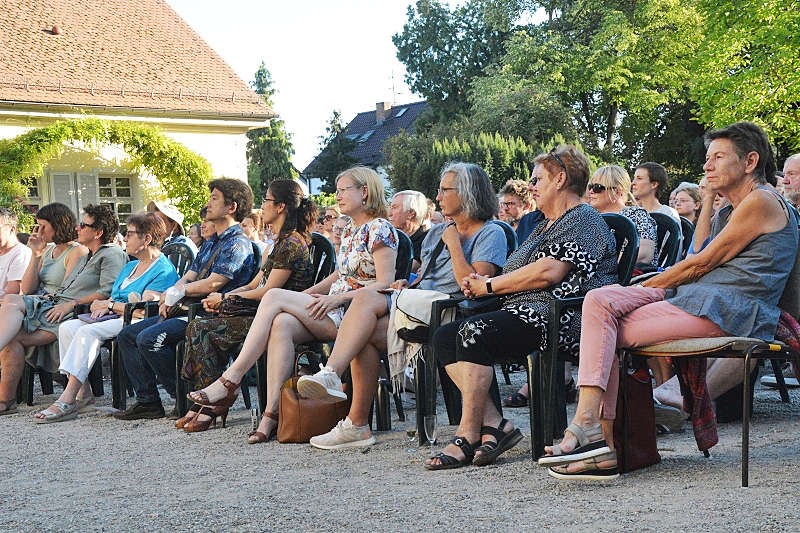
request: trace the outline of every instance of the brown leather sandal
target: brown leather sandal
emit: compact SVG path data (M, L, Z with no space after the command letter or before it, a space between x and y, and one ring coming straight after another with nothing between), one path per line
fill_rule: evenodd
M220 417L222 421L222 428L225 427L228 414L229 408L225 407L201 407L200 409L189 422L184 425L183 430L188 433L205 431L212 427L217 428L217 418ZM199 415L209 416L209 420L199 420Z
M277 423L268 436L262 432L258 431L254 431L248 434L248 444L253 444L267 442L276 436L278 427ZM262 417L270 418L276 422L278 421L278 413L270 412L265 412Z
M175 429L181 429L196 417L197 412L201 411L201 406L197 404L192 404L188 411L186 415L176 420L175 425Z
M228 391L227 395L221 399L211 403L206 393L202 390L195 391L192 393L187 393L186 397L191 401L199 405L209 407L225 407L230 408L235 402L238 396L240 385L239 383L235 383L221 376L219 380ZM196 394L199 398L194 397L192 394Z

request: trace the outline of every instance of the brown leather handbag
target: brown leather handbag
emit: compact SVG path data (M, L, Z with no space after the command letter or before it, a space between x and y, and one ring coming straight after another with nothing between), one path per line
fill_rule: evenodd
M634 371L630 369L621 376L617 404L616 417L613 428L613 436L620 472L628 472L656 464L660 462L660 456L657 449L655 421L651 379L648 371L644 368Z
M298 368L296 357L294 375L284 383L280 391L279 418L277 438L280 443L308 443L311 437L326 433L347 416L350 402L346 400L334 403L328 403L312 399L301 398L297 392Z

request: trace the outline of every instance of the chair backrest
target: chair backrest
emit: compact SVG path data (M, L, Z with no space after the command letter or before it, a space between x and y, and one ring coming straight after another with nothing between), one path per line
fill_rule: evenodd
M395 268L396 269L395 280L408 279L411 272L413 257L412 243L408 235L400 230L396 230L398 237L398 243L397 256Z
M161 248L161 252L170 260L175 267L179 277L182 277L190 267L195 257L195 253L186 244L179 242L173 242L165 245Z
M682 247L680 260L686 257L688 250L692 245L693 234L695 229L694 223L682 216L680 218L681 222L682 238L683 245Z
M603 213L602 216L612 233L615 239L618 262L617 272L620 285L627 285L630 281L635 266L639 248L639 236L636 227L632 221L625 216L615 213Z
M492 220L489 221L501 227L504 231L506 236L507 244L507 258L517 249L518 245L518 240L517 235L513 228L507 223L503 221L499 220Z
M673 265L678 259L682 241L682 232L679 222L671 216L661 213L650 213L657 225L657 237L656 248L658 252L658 258L659 266L665 268Z
M259 271L261 267L261 263L262 257L261 250L255 242L252 242L252 249L254 258L253 267L249 276L248 277L250 280L254 278Z
M311 256L314 273L314 284L318 283L323 279L332 273L336 265L336 254L334 246L324 235L314 232L311 236L311 243L309 250Z

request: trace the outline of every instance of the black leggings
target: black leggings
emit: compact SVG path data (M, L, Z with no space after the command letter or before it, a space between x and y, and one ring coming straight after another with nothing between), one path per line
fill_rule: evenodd
M541 323L528 322L505 310L499 310L474 316L461 320L457 320L440 327L435 333L433 341L436 351L439 365L444 366L460 361L464 361L490 367L497 361L505 361L523 359L531 352L538 349L545 333Z

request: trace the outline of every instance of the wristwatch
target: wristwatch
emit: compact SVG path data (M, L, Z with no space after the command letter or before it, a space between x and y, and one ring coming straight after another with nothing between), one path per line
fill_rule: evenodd
M109 311L113 311L113 306L115 302L112 300L110 300L108 305L107 308Z
M493 293L492 284L491 286L492 278L488 278L486 281L486 285L487 293Z

